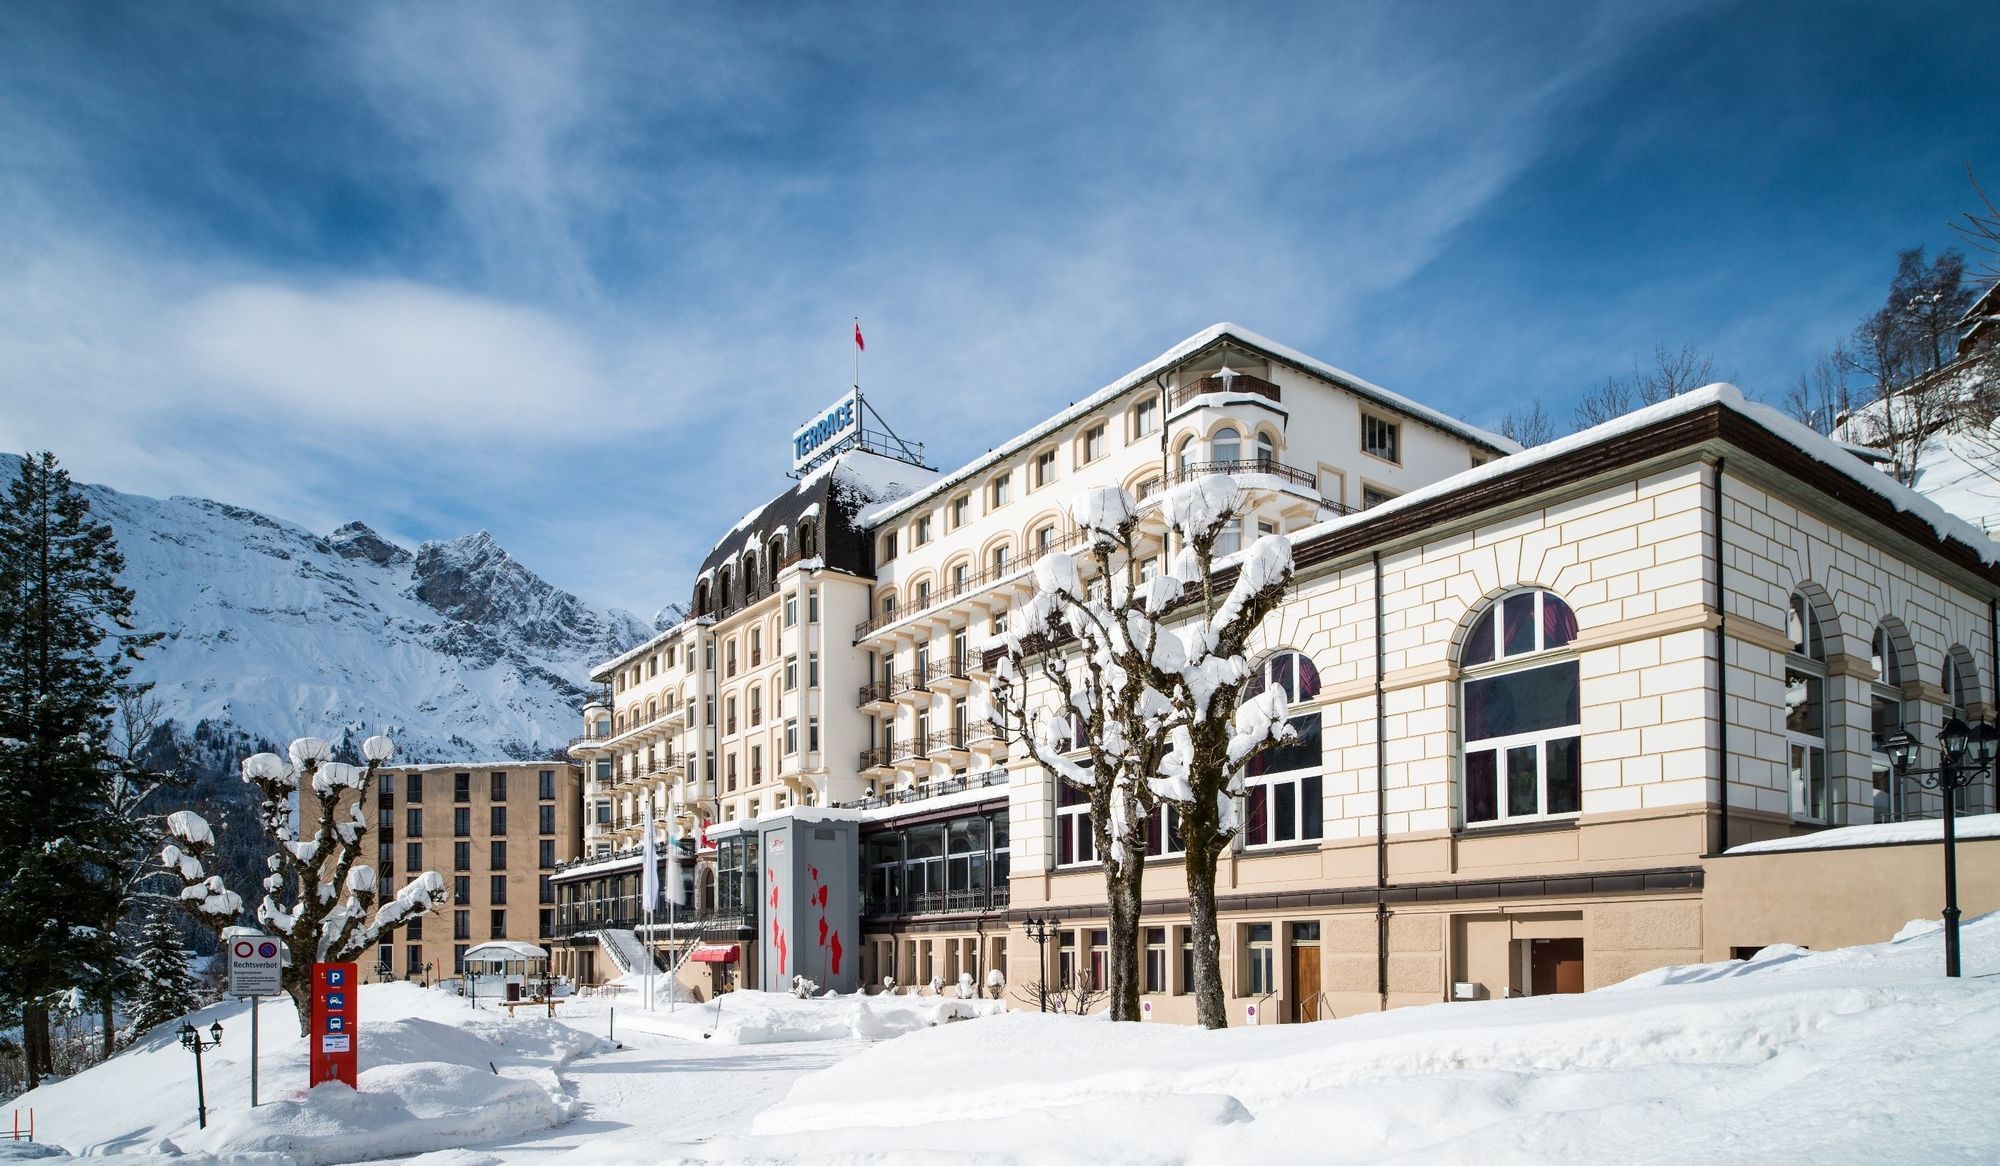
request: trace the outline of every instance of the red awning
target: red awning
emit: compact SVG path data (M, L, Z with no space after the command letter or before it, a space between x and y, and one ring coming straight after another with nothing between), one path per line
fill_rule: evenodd
M738 945L700 945L693 950L689 958L697 962L718 963L733 963L738 961L740 949Z

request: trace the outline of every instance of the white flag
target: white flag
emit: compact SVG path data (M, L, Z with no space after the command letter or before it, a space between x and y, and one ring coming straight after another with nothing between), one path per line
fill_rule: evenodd
M645 819L643 827L642 858L642 880L640 909L643 914L650 914L659 899L659 884L655 828L652 800L649 794L645 804Z

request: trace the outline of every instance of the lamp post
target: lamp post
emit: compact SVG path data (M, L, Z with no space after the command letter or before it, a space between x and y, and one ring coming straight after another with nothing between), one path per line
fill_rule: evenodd
M1028 938L1037 944L1038 952L1038 982L1040 1012L1047 1012L1047 981L1048 971L1045 953L1046 942L1056 934L1061 921L1053 914L1043 919L1031 914L1024 920L1024 929Z
M1917 752L1917 741L1904 730L1888 736L1883 746L1898 777L1915 777L1924 788L1939 790L1943 795L1943 846L1945 905L1943 911L1946 975L1953 978L1961 976L1955 840L1956 791L1974 783L1992 771L2000 729L1985 721L1970 727L1956 717L1949 719L1939 733L1941 763L1936 769L1916 769L1909 767Z
M224 1030L218 1021L209 1028L210 1038L204 1042L200 1030L185 1021L178 1031L181 1044L193 1052L196 1062L198 1113L198 1128L206 1129L205 1087L202 1066L202 1054L205 1049L219 1046Z

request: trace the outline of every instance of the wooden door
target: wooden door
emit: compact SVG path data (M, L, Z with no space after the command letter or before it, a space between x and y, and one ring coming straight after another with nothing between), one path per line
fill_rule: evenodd
M1320 1019L1321 966L1319 945L1315 944L1294 944L1290 948L1290 970L1293 1022L1310 1022Z
M1584 989L1583 958L1583 941L1579 939L1536 939L1531 942L1530 995L1581 993Z

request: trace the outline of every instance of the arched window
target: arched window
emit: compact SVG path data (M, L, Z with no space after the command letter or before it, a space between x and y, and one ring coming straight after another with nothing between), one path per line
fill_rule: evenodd
M951 594L954 598L964 593L969 586L970 572L970 564L968 560L960 560L951 567L949 571Z
M1884 742L1904 725L1904 668L1900 626L1886 622L1876 627L1871 642L1871 664L1876 675L1871 690L1871 738L1873 749L1871 768L1873 791L1873 818L1878 822L1901 820L1904 815L1903 781L1898 780L1884 748Z
M730 570L725 566L718 572L716 591L716 605L718 609L726 610L730 605Z
M1052 522L1037 528L1033 537L1036 556L1045 555L1054 549L1056 538L1056 527Z
M1236 462L1240 456L1240 439L1238 431L1232 427L1224 427L1216 432L1211 439L1211 453L1213 462Z
M931 582L928 578L918 581L914 588L914 604L920 608L929 605L931 597Z
M813 557L816 553L816 536L814 524L809 520L799 524L797 534L800 553L803 557Z
M1833 821L1832 788L1826 774L1826 654L1822 626L1815 605L1805 593L1794 593L1788 610L1787 631L1793 647L1786 659L1785 734L1791 790L1791 810L1796 818L1821 822Z
M1297 736L1293 743L1266 747L1247 761L1242 780L1244 804L1242 836L1246 846L1293 843L1323 837L1323 775L1321 715L1317 710L1291 716L1289 722ZM1265 660L1246 682L1242 698L1248 700L1273 687L1285 690L1290 704L1301 704L1315 700L1320 690L1319 672L1308 656L1295 651L1282 651Z
M694 600L694 607L696 616L709 614L709 588L707 582L701 582L696 585Z
M1269 433L1260 431L1256 436L1256 459L1261 466L1267 467L1276 462L1275 445Z
M1508 595L1492 603L1474 624L1460 653L1463 736L1464 821L1468 826L1572 815L1580 811L1580 671L1576 654L1567 650L1578 632L1574 614L1561 597L1535 589Z
M1185 473L1190 465L1190 453L1193 446L1192 437L1185 437L1176 445L1175 467L1178 472Z
M774 584L776 580L784 554L785 544L783 534L771 538L767 555L768 573L768 580Z

